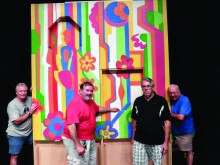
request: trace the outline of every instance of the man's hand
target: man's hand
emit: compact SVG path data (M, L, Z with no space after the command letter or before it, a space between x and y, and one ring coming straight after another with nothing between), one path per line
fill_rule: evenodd
M163 143L161 150L163 151L161 151L163 156L164 155L168 152L168 143L164 142L166 143Z
M121 109L115 107L110 109L112 113L113 112L117 112Z
M114 112L118 112L119 110L120 109L115 107L113 108L105 108L101 106L99 106L99 112L102 113Z
M35 112L35 109L36 111L39 105L37 103L33 103L35 104L32 104L30 108L29 113L32 114Z
M81 154L81 156L85 154L85 148L81 145L80 145L76 146L76 147L79 154L80 156Z

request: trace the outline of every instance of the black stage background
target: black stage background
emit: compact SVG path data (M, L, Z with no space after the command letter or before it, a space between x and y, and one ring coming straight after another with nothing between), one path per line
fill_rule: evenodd
M218 73L220 69L218 58L220 54L219 29L220 29L219 20L220 15L219 11L220 5L218 5L217 0L207 1L203 0L197 1L183 0L185 1L173 0L167 0L168 29L169 49L170 71L170 82L179 84L182 92L190 98L192 104L195 121L196 131L194 147L195 155L195 160L194 165L219 165L219 150L220 146L218 140L220 139L219 130L219 104L220 81L218 77ZM1 124L0 129L0 152L1 164L5 165L9 165L8 144L5 135L5 131L8 119L6 109L8 102L15 97L15 85L19 82L26 82L29 87L31 84L31 54L30 23L30 4L37 3L66 2L65 1L47 0L43 1L33 0L18 0L14 1L2 1L0 7L0 14L1 20L0 31L1 47L0 52L1 58L0 63L1 77L1 87L0 120ZM21 160L21 165L33 165L31 153L33 149L25 148ZM173 165L179 165L178 163Z

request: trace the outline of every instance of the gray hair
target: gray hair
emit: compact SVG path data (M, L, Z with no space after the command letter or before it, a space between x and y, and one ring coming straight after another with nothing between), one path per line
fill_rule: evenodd
M180 90L178 85L174 84L170 84L168 88L173 87L177 90L179 91Z
M145 77L141 79L141 86L144 80L145 81L146 81L150 83L153 88L155 85L154 81L153 80L153 79L146 77Z
M27 88L28 91L28 88L26 84L24 83L18 83L16 86L15 90L17 93L18 87L23 86Z

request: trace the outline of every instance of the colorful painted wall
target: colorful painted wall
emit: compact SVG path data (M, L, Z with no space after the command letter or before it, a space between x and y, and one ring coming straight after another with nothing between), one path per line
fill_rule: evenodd
M130 115L134 99L138 96L142 94L140 86L140 80L144 75L153 78L156 84L156 92L162 96L166 96L166 88L169 83L168 47L167 28L166 0L147 0L145 1L96 1L41 4L31 4L31 30L32 52L31 56L32 62L32 90L33 102L38 102L40 106L33 116L34 140L60 140L64 130L64 124L66 108L71 100L78 92L79 88L79 84L86 80L90 81L95 85L94 99L97 104L107 107L119 107L121 110L117 113L111 113L99 116L97 118L96 138L122 139L131 137L132 132Z

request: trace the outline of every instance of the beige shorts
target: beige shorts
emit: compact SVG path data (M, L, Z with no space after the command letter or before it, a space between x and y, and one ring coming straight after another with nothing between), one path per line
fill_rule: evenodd
M178 146L181 151L192 151L193 149L193 143L192 145L193 141L194 133L193 134L189 134L185 135L175 136Z

